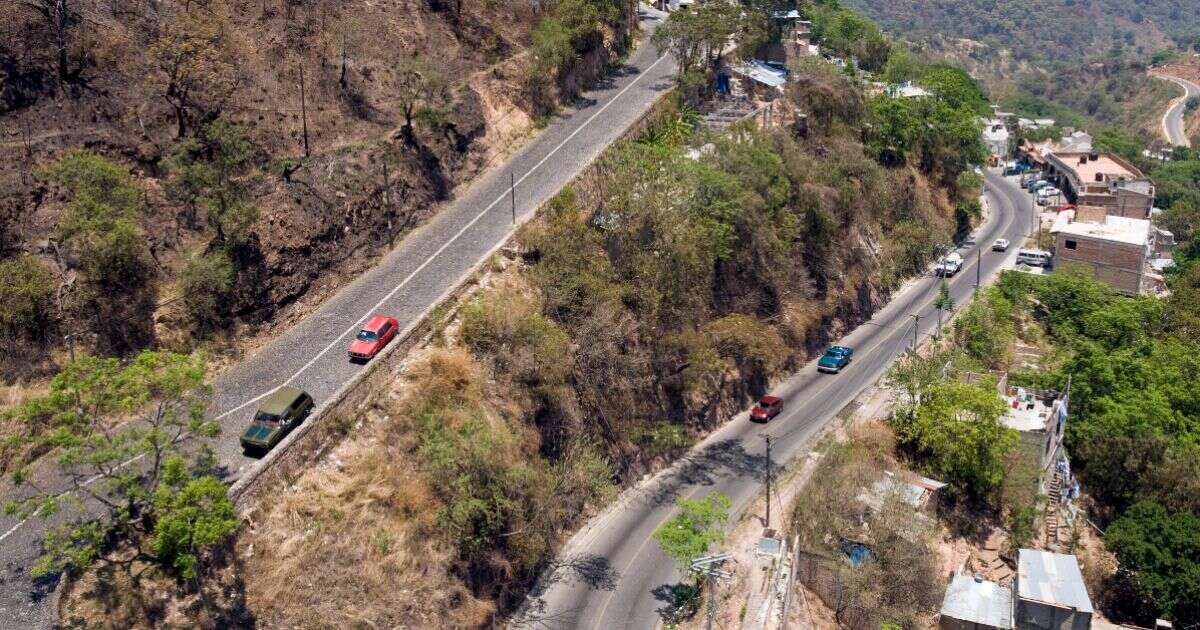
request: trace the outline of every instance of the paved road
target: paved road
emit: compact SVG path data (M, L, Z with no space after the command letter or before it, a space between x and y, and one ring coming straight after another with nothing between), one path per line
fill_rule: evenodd
M1159 75L1153 75L1177 84L1185 90L1185 95L1174 100L1162 117L1162 129L1165 136L1173 145L1191 147L1190 141L1187 135L1184 120L1184 116L1187 100L1196 96L1200 96L1200 86L1184 79Z
M212 412L224 429L216 446L219 459L233 481L256 463L242 455L238 440L255 402L285 383L310 391L319 405L364 367L349 363L344 352L354 334L370 315L381 313L398 317L402 328L415 320L449 290L461 282L473 267L506 241L514 229L509 194L510 173L515 175L517 223L531 218L535 209L564 187L649 108L659 95L672 87L673 62L645 44L633 53L627 65L606 83L589 92L576 108L557 119L504 165L485 175L422 227L418 228L372 269L342 289L308 317L251 356L224 372L216 381ZM54 617L46 606L54 581L32 584L27 572L39 549L42 521L21 522L0 516L0 629L49 627ZM643 32L651 32L662 14L648 10L641 15Z
M883 375L891 361L913 341L913 313L921 314L919 333L927 336L935 326L936 314L932 306L939 280L928 276L908 285L869 321L839 342L856 348L855 361L839 375L822 375L811 362L773 392L786 400L784 412L768 425L750 424L743 413L703 441L683 459L650 480L624 493L619 501L572 538L560 556L557 567L545 577L541 589L530 597L522 617L513 625L525 628L580 628L585 629L654 628L667 604L666 588L682 578L673 562L663 555L651 536L657 527L674 515L673 501L719 493L732 497L735 516L759 494L765 464L763 432L772 434L772 465L778 466L811 446L811 437L862 390ZM1010 263L1030 224L1031 198L1011 181L989 172L986 176L987 195L992 213L979 232L983 279L993 276L1005 261ZM969 251L964 269L949 283L957 305L965 304L972 292L976 274L976 251ZM990 243L1001 236L1015 243L1007 253L991 253Z

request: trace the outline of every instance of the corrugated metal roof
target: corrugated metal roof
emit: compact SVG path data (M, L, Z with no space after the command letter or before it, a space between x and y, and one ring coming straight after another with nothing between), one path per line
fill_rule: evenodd
M998 628L1009 629L1013 627L1013 617L1012 592L996 583L982 580L977 581L973 577L965 575L956 575L947 589L941 609L942 616Z
M1075 556L1030 549L1020 549L1018 555L1017 596L1022 599L1069 607L1081 612L1092 613L1093 609Z

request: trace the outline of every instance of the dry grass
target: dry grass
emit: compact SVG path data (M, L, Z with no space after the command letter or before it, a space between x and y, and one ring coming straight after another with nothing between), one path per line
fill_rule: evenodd
M404 382L395 385L407 393L392 409L372 409L371 414L381 414L361 437L347 441L283 495L261 517L255 518L239 546L246 565L247 602L263 624L270 627L321 628L473 627L486 623L493 611L491 603L475 598L452 571L455 552L438 531L436 519L438 501L414 459L415 441L410 413L413 405L431 403L453 407L479 404L482 398L480 370L468 354L454 350L436 350L414 364Z

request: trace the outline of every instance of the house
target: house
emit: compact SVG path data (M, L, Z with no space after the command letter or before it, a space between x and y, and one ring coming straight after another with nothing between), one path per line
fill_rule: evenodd
M1077 560L1075 556L1030 549L1021 549L1018 553L1017 572L1014 584L1015 598L1014 619L1015 627L1020 629L1055 630L1090 630L1093 610Z
M1010 138L1010 134L1006 125L1002 119L992 119L984 121L984 128L982 134L983 141L988 150L990 155L998 159L1003 159L1007 157L1011 151Z
M1091 630L1093 609L1075 556L1030 549L1019 549L1016 575L1010 587L967 575L955 575L946 591L940 613L939 627L945 630Z
M940 490L945 487L945 483L911 473L902 473L903 477L898 477L896 473L885 471L882 478L858 495L858 499L873 510L879 510L888 498L895 496L916 510L924 510L932 505L931 499Z
M1108 284L1121 294L1132 296L1138 295L1149 289L1145 285L1148 261L1155 248L1151 223L1148 219L1140 219L1109 215L1105 208L1082 205L1075 209L1063 211L1058 214L1050 231L1056 241L1052 251L1055 269L1067 265L1081 265L1090 269L1098 279Z
M940 612L939 627L945 630L1011 630L1013 626L1013 593L1010 589L977 576L956 575L947 589Z
M1149 219L1155 195L1154 186L1137 168L1119 156L1091 151L1056 150L1046 155L1047 171L1054 178L1070 200L1075 204L1104 207L1110 215L1139 219Z
M1048 471L1062 457L1064 432L1068 408L1067 400L1057 392L1036 390L1009 385L1007 372L993 371L986 374L965 371L959 375L959 380L965 383L989 386L994 382L998 394L1006 403L1006 413L999 419L1003 425L1016 431L1024 448L1038 462L1040 482L1045 483Z
M1018 149L1018 154L1020 158L1035 167L1043 168L1047 166L1046 156L1053 153L1072 152L1090 152L1092 148L1092 138L1087 132L1067 129L1059 140L1048 140L1036 143L1026 140Z
M911 81L907 81L898 85L893 85L888 88L888 96L895 98L920 98L932 96L932 93L925 89L915 85Z

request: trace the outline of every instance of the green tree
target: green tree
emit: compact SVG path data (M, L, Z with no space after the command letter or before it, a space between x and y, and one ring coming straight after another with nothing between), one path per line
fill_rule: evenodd
M907 156L922 133L923 124L917 114L912 100L885 96L874 99L870 104L871 126L868 131L867 144L871 151L880 162L886 165L901 165L907 161Z
M730 40L745 28L745 19L743 9L739 4L725 0L715 0L699 4L694 10L673 12L655 31L651 40L657 49L671 54L677 65L677 75L681 84L694 91L715 71L720 64Z
M1132 571L1137 588L1152 601L1158 616L1170 618L1178 624L1187 625L1200 622L1200 517L1188 512L1171 513L1156 503L1143 501L1138 503L1105 530L1105 544L1117 557L1122 568Z
M162 481L154 495L155 522L151 534L150 548L159 562L173 569L183 579L196 579L205 552L238 528L239 520L225 484L212 475L191 477L182 458L174 457L165 462Z
M691 561L708 553L711 546L724 541L724 530L732 503L728 496L712 494L702 499L694 500L681 499L675 503L680 513L659 527L654 533L654 537L665 555L678 562L683 573L690 573Z
M197 122L206 119L217 112L237 86L236 65L227 42L228 20L220 11L206 10L180 13L162 27L158 38L151 43L148 52L156 71L154 78L160 83L163 96L173 108L176 118L177 138L183 138ZM215 3L205 7L211 9L216 7Z
M182 139L175 144L166 164L171 175L168 189L172 196L184 203L189 212L184 218L187 223L193 223L197 214L202 214L207 225L214 232L217 245L237 245L248 238L250 229L258 218L258 208L250 201L250 191L260 178L255 166L256 150L241 126L222 118L208 124L195 136Z
M1004 456L1017 441L1017 433L998 422L1007 407L993 389L952 381L944 381L933 386L929 391L926 402L918 408L915 419L906 420L898 416L895 422L900 443L910 449L933 474L977 497L986 497L998 488L1004 476Z
M123 353L146 346L154 337L149 314L154 309L154 288L150 271L145 262L147 256L145 240L139 232L138 223L144 207L142 191L126 168L89 151L72 151L43 170L43 176L65 188L71 196L57 225L57 234L71 256L69 262L80 269L84 280L74 305L93 321L93 330L97 331L102 348L118 353Z
M57 474L44 478L21 466L12 474L14 483L25 488L26 498L8 501L5 512L23 517L49 518L71 507L76 518L50 528L44 554L33 569L38 574L80 568L95 559L115 563L104 556L110 536L142 545L156 517L155 499L165 479L178 480L180 460L199 472L212 468L212 455L204 440L216 436L220 426L204 417L211 389L205 382L206 367L203 357L144 350L128 363L85 355L68 364L51 381L49 393L31 400L14 411L13 416L25 426L24 440L52 449Z
M975 114L987 114L989 105L989 100L978 82L963 70L945 65L936 65L927 69L918 80L919 84L926 87L948 105L954 109L964 108Z

